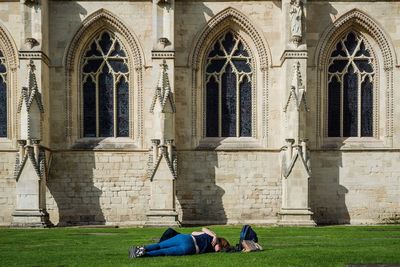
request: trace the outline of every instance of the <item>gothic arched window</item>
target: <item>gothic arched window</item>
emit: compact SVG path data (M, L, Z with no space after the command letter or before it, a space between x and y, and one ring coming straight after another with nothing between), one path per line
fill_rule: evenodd
M328 137L373 137L373 107L375 70L374 63L374 59L370 50L366 47L366 43L360 36L353 32L350 32L339 41L336 46L330 57L328 71Z
M252 83L253 74L251 58L243 41L236 35L231 32L228 32L216 41L208 55L205 67L205 99L206 103L205 107L206 111L206 137L248 137L252 135Z
M129 76L128 59L120 41L114 35L109 32L105 31L95 38L86 51L83 58L82 73L83 109L83 137L129 137Z
M7 137L7 86L6 82L7 76L7 71L5 62L5 58L1 50L0 53L0 137Z

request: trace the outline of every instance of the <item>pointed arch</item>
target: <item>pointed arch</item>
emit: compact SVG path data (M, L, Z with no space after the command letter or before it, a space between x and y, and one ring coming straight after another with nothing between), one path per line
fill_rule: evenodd
M376 137L384 142L376 142L376 146L392 146L393 128L393 70L397 63L397 58L389 36L375 20L366 13L358 9L352 9L344 14L335 21L326 29L317 45L314 56L314 61L317 67L317 100L317 109L316 132L319 145L323 145L326 131L327 124L326 111L327 101L326 89L327 69L329 62L330 54L340 38L349 32L353 30L368 38L374 43L376 48L376 58L380 66L377 75L377 91L384 92L384 96L375 101L381 103L384 110L375 112L374 120L377 124L381 118L384 118L384 132L379 133Z
M205 61L208 50L218 37L231 30L237 33L251 48L251 52L255 66L255 74L256 80L253 85L254 89L253 91L254 99L252 107L252 112L254 120L252 136L259 139L264 138L268 135L267 127L268 115L268 69L271 63L271 59L269 47L267 42L259 29L257 29L247 16L241 12L229 6L211 18L197 35L192 46L193 48L189 55L188 63L192 71L192 145L195 146L199 145L199 141L204 137L204 126L202 121L204 117L203 96L203 77L204 71L202 67ZM257 102L257 98L262 100ZM259 107L256 103L260 103Z
M8 65L10 69L16 69L18 65L18 50L16 45L13 39L10 34L6 29L3 24L0 23L0 47L2 48L4 55L7 59L7 65Z
M143 74L145 63L145 59L143 51L138 39L130 29L115 15L109 11L102 8L91 14L84 20L72 39L64 54L64 60L66 76L67 108L66 116L67 132L67 136L71 145L76 140L81 137L80 130L81 126L80 109L79 98L80 83L78 79L80 70L80 61L85 48L89 45L93 38L103 31L108 31L116 33L121 37L121 40L126 49L132 80L129 84L129 91L132 92L131 103L129 109L133 116L134 120L130 127L130 135L140 147L143 141L143 102L142 98L143 84Z
M385 70L393 69L393 67L397 64L397 60L390 37L384 31L380 25L372 18L368 14L356 8L344 14L329 26L325 31L319 41L314 58L316 65L319 66L325 62L329 56L329 52L332 44L332 40L336 40L339 35L353 27L360 27L372 37L378 44L382 54L384 62L383 63Z
M142 68L144 65L144 54L137 37L134 34L118 17L109 11L105 9L101 8L87 17L82 23L80 27L75 34L66 50L64 60L66 68L74 68L73 64L76 57L78 53L77 52L82 45L84 39L90 39L84 37L88 35L93 35L93 32L97 32L104 28L108 28L116 31L120 33L126 40L129 46L135 69L136 68Z
M0 23L0 49L2 53L3 62L2 63L4 68L5 74L6 80L2 82L6 84L4 93L8 96L5 98L6 104L6 134L2 137L6 137L7 141L2 141L1 147L13 148L11 140L13 139L17 139L17 134L18 130L17 123L16 105L17 93L17 68L19 63L18 56L18 50L16 45L11 35L4 25Z
M271 58L268 44L262 36L261 31L257 29L247 16L236 9L231 7L228 7L217 14L209 20L194 40L194 47L189 56L189 65L194 69L198 69L201 60L201 56L205 53L204 50L207 49L207 45L213 37L228 27L233 24L238 25L242 29L250 36L256 47L260 60L260 69L266 69L269 65L269 59Z

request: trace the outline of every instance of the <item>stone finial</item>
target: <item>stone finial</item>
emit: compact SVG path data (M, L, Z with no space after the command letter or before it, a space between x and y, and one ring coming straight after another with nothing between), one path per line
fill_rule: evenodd
M19 98L18 112L21 112L22 105L25 103L28 111L34 100L37 104L41 113L45 112L44 111L43 104L42 105L41 95L38 90L38 87L35 73L36 67L33 60L30 60L27 66L28 66L28 87L22 87L20 99Z
M284 108L284 112L287 112L287 110L293 99L298 110L299 110L301 105L303 104L305 108L306 112L307 111L309 110L307 105L305 88L303 84L302 77L300 69L300 65L301 66L299 61L297 61L297 62L293 64L292 81L291 83L289 96L287 100L286 104Z
M21 114L20 117L20 138L27 140L29 145L31 140L41 138L41 117L44 112L44 108L42 102L42 97L39 91L35 73L35 63L31 59L28 65L28 86L21 87L22 88L19 100L17 112Z
M167 65L165 58L162 63L160 65L160 74L159 78L153 99L150 109L150 112L153 113L154 111L155 106L157 102L161 105L161 111L164 113L175 113L175 109L176 110L174 101L169 80L169 76L167 71L168 69L168 63Z

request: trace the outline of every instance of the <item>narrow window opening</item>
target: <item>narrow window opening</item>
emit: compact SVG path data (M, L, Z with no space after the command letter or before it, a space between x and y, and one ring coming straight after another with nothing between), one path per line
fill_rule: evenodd
M335 49L331 54L328 69L328 133L328 137L373 137L373 87L375 76L374 60L363 39L354 32L350 32L338 42Z
M129 75L128 60L125 52L119 40L111 33L105 31L98 35L90 45L83 57L82 76L83 88L83 137L129 137Z
M252 61L247 49L242 40L236 35L231 32L227 32L214 43L211 50L208 55L205 70L206 82L205 86L206 116L206 137L250 137L252 133L252 90L253 78Z

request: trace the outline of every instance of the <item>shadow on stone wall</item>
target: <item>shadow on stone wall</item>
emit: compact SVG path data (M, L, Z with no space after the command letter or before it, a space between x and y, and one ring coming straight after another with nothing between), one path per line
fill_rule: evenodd
M190 152L183 152L178 155L182 164L179 170L179 177L176 185L178 201L181 207L182 213L181 224L188 225L227 224L227 217L223 205L222 198L225 193L223 189L216 184L215 174L215 170L218 166L218 160L216 151L195 151Z
M350 224L350 216L346 204L346 194L349 192L347 188L340 184L340 170L342 167L342 151L327 151L323 152L312 153L312 177L310 181L310 201L311 209L314 213L314 219L316 223L320 225L335 224Z
M81 152L59 153L53 154L52 164L47 185L50 192L54 200L55 204L49 208L49 213L52 214L52 209L58 209L59 216L57 226L80 225L86 225L90 224L105 225L105 220L100 203L100 198L103 192L94 185L94 177L93 172L95 168L95 157L93 152L88 151L83 153ZM50 218L54 224L54 218Z
M95 157L93 152L88 151L84 153L80 152L53 153L47 185L49 191L51 195L48 201L47 205L50 216L50 220L58 226L73 225L98 224L106 224L99 201L102 191L94 185L93 174L95 167ZM68 45L76 31L80 26L84 17L89 12L81 5L74 2L57 3L58 6L53 8L58 11L65 7L65 11L68 16L68 25L73 31L71 36L67 38L65 45ZM50 33L58 30L57 25L50 24ZM58 220L51 216L58 213ZM56 61L61 61L61 58L56 57Z
M181 209L181 223L184 225L226 224L227 218L223 205L222 198L225 193L223 189L216 184L215 170L218 166L218 160L216 151L192 151L188 152L180 152L178 155L179 164L178 165L178 178L176 182L177 199ZM196 5L196 12L200 12L204 15L196 17L196 24L199 25L198 31L202 31L204 26L209 18L215 15L213 11L205 4L198 2ZM186 94L186 88L180 88L176 87L176 98L179 99ZM184 119L188 118L186 113L180 113L180 106L178 101L177 106L177 122L180 118L179 114L186 116ZM186 6L181 6L182 12L185 12ZM190 47L193 43L187 43ZM193 5L188 6L193 8Z

